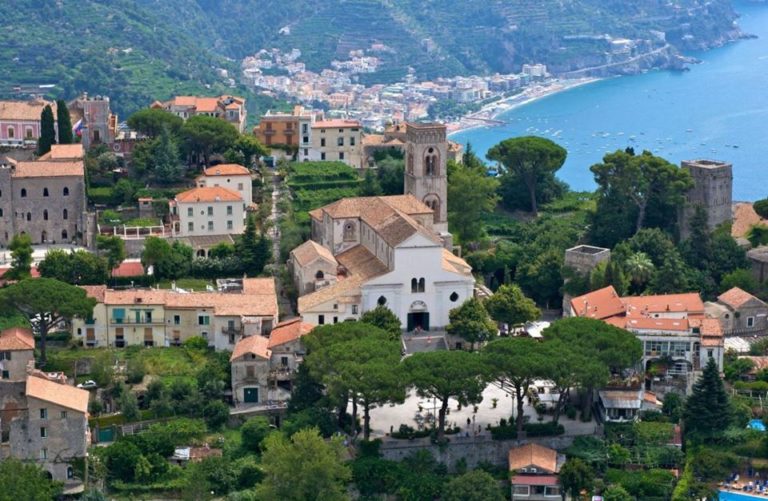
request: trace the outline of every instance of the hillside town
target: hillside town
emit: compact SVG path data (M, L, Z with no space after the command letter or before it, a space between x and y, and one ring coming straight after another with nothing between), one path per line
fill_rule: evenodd
M733 165L724 161L693 159L676 166L646 151L617 150L592 169L600 188L593 194L576 194L553 182L566 150L546 138L509 138L488 151L500 174L493 176L469 146L450 141L445 123L421 121L434 97L465 103L497 97L548 77L543 65L524 66L522 74L363 88L350 76L376 70L377 57L358 52L319 75L305 71L298 52L263 51L244 62L244 71L260 86L302 102L324 102L348 112L342 118L307 105L267 112L248 130L246 99L236 96L180 96L154 101L121 123L106 96L0 102L0 403L0 457L38 466L54 497L104 493L109 498L183 496L190 499L591 499L704 499L720 488L763 492L768 471L764 450L768 317L768 203L733 203ZM323 458L321 478L307 462L310 454ZM271 68L292 76L267 76Z

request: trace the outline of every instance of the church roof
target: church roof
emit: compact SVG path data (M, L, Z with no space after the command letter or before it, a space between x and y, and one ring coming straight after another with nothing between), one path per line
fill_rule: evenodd
M300 266L304 266L319 258L326 260L336 265L336 260L330 250L311 240L308 240L291 251L295 261Z

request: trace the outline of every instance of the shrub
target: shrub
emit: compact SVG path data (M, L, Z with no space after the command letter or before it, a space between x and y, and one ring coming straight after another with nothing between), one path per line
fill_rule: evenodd
M423 430L416 430L412 427L402 423L397 431L392 432L391 437L397 439L409 439L422 438L430 436L431 430L426 428Z
M128 364L126 376L126 381L130 384L137 384L142 382L146 372L145 367L143 362L139 360L131 360Z
M208 341L201 336L193 336L186 340L185 340L183 344L184 348L192 350L204 351L208 349Z
M524 430L528 437L551 436L562 435L565 431L564 426L550 421L545 423L528 423L524 425ZM516 424L512 423L493 427L490 427L491 435L494 440L509 440L517 438Z

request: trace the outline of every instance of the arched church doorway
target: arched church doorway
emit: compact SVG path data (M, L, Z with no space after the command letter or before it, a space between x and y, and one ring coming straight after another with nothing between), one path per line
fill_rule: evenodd
M410 307L407 316L407 331L429 331L429 314L426 303L422 301L414 301Z

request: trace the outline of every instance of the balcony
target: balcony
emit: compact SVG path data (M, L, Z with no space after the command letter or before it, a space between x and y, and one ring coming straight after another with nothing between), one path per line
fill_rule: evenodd
M134 318L133 319L123 318L110 318L109 321L110 325L138 326L166 325L162 319L151 318L153 319L147 319L145 318L138 321Z
M239 336L243 335L243 330L242 326L240 327L222 327L221 329L221 333L226 336Z
M288 380L292 380L296 372L288 367L278 367L280 368L271 369L269 372L269 378L272 380L284 381Z

